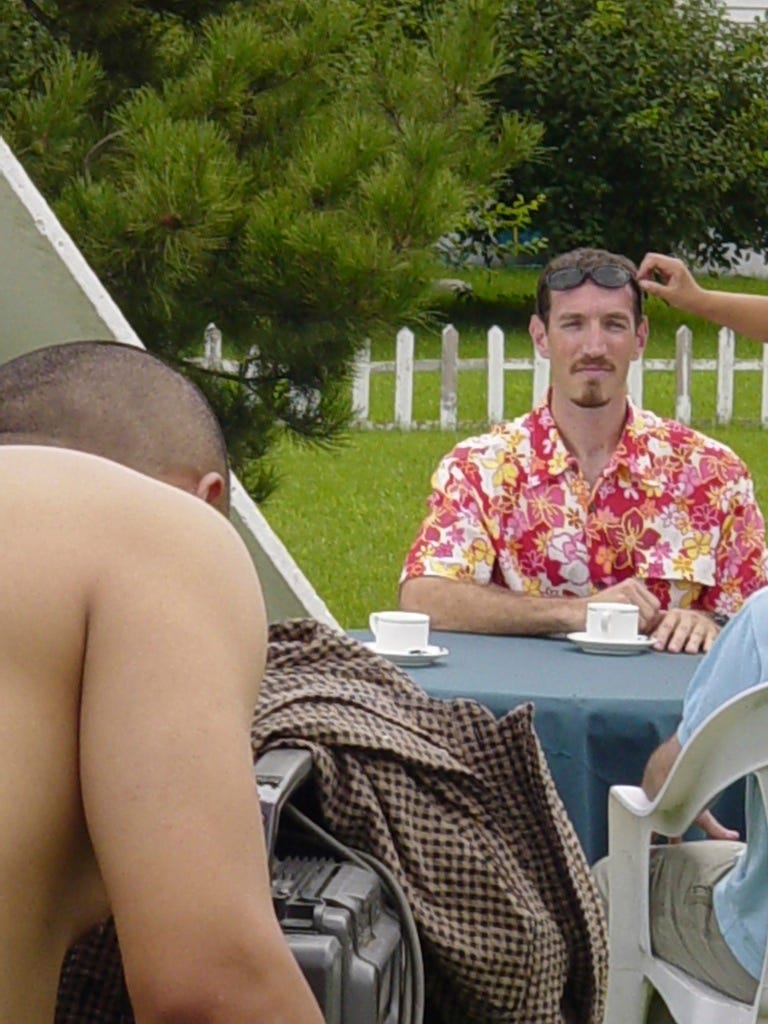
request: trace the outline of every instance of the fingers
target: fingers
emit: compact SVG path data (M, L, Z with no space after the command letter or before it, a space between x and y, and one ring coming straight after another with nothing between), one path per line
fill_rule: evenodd
M661 298L678 308L690 312L696 312L700 300L701 290L685 263L678 258L657 253L648 253L641 262L638 272L638 283L647 293Z
M727 828L720 823L710 811L704 811L695 819L695 824L703 830L710 839L736 841L740 838L739 831Z
M649 291L659 287L659 281L666 285L675 280L681 281L689 277L689 271L683 262L677 258L657 253L648 253L641 262L638 268L637 278L639 283Z
M639 608L639 631L653 637L655 650L666 650L672 653L707 653L721 630L707 613L689 609L673 609L662 611L659 600L650 592L642 581L636 578L631 578L600 591L600 600L632 604Z
M740 839L739 831L723 826L710 811L703 811L692 823L697 826L711 839L717 840L736 841ZM680 845L683 841L681 836L664 837L654 832L651 837L651 842L657 843L666 838L667 845Z
M709 651L719 632L719 627L706 613L687 609L671 609L665 613L653 632L654 646L655 650L666 650L673 654L683 652L692 654Z
M643 633L650 633L660 620L661 608L659 600L647 588L641 581L635 578L631 578L607 588L600 593L600 600L632 604L638 607L639 613L639 630Z

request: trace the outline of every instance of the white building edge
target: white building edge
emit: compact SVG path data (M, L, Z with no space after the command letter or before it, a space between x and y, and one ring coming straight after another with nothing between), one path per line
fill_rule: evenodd
M745 23L753 21L756 17L765 15L768 11L768 4L759 0L743 0L739 3L734 3L726 0L725 4L730 18L735 21Z
M0 137L0 293L3 297L0 360L7 360L25 352L56 343L81 340L112 340L145 347L4 141ZM244 539L260 577L271 622L294 617L312 617L337 629L341 628L241 484L232 477L232 521Z

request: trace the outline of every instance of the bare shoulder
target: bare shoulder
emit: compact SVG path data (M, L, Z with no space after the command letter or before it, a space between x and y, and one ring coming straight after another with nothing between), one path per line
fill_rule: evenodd
M102 458L64 449L37 447L0 447L0 468L5 483L0 492L0 522L7 545L21 552L19 572L40 566L49 588L90 609L109 603L126 609L153 599L159 608L170 603L195 603L205 615L227 614L231 629L242 621L242 632L262 645L265 628L263 601L257 575L243 541L225 517L192 495Z
M17 525L29 520L30 513L41 523L54 516L65 530L91 532L91 542L98 548L102 539L108 542L119 535L125 544L135 536L181 547L192 544L203 552L206 543L215 543L243 555L244 566L249 564L246 550L234 529L223 516L186 492L100 457L67 449L30 446L0 446L0 466L4 481L0 496L0 513L8 524ZM12 510L24 505L24 516L13 516Z

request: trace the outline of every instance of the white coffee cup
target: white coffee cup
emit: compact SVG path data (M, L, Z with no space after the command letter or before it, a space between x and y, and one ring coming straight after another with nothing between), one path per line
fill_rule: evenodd
M428 615L423 613L399 611L379 611L371 614L369 620L370 629L374 636L376 646L379 650L391 653L405 653L424 650L428 645L430 620Z
M590 639L608 641L632 641L637 639L639 623L639 610L637 606L631 604L612 602L590 602L587 607L586 631Z

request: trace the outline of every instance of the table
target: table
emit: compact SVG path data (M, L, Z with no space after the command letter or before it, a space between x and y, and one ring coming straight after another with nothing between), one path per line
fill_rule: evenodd
M649 754L677 728L686 686L702 656L649 651L627 656L586 654L565 638L504 637L432 631L429 642L449 648L446 660L406 670L417 684L436 698L472 697L489 707L498 718L524 701L534 702L534 724L560 795L591 863L607 852L607 795L610 784L639 783ZM725 824L743 829L742 786L728 791L718 803L715 811ZM352 631L352 635L364 641L372 638L368 631Z

